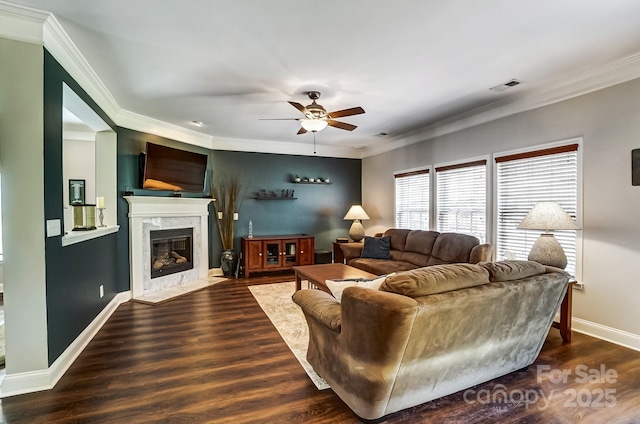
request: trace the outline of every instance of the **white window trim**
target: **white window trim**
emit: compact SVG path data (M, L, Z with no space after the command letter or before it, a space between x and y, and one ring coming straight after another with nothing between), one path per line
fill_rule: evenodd
M433 190L434 178L434 167L430 165L428 166L423 166L393 171L392 176L394 179L393 190L394 214L393 218L394 228L396 223L397 210L395 201L397 193L396 192L396 186L395 181L396 175L401 174L415 172L419 172L424 171L428 173L429 177L429 226L431 230L433 227L433 196L434 188Z
M583 268L583 188L583 137L579 137L552 142L529 146L522 148L494 153L491 158L492 174L492 191L497 194L497 168L495 165L495 159L499 157L558 147L565 146L571 144L578 144L577 157L577 206L576 221L581 229L576 231L576 273L575 277L577 281L582 282ZM497 225L493 225L493 217L491 224L493 228L491 237L494 250L497 253ZM497 217L498 201L497 196L492 196L492 216Z
M432 166L434 170L430 182L432 185L431 196L430 200L432 205L430 212L430 226L433 231L437 231L437 212L438 208L437 201L437 186L436 173L435 169L440 167L453 166L482 160L486 161L486 197L485 202L486 206L485 213L485 243L493 244L492 238L497 230L494 230L493 219L494 213L491 205L493 194L493 183L492 185L493 175L492 168L494 168L492 161L493 159L491 155L484 155L468 158L460 159L453 161L437 163Z

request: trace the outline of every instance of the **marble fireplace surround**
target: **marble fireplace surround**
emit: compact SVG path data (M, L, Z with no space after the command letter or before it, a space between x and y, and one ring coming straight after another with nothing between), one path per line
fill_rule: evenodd
M167 197L135 196L124 196L129 204L130 273L132 295L132 299L144 299L150 295L156 294L196 280L206 279L208 275L208 205L214 199ZM189 270L151 279L151 263L150 232L157 230L176 229L181 228L193 228L193 250L192 254L193 268Z

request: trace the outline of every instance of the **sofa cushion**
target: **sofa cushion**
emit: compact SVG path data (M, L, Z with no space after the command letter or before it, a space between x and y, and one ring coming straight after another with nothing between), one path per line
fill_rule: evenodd
M416 265L406 262L391 260L384 260L364 258L355 258L348 261L348 265L352 266L370 273L378 275L388 274L394 272L401 272L417 268Z
M408 235L411 230L405 229L389 229L383 234L390 237L390 250L394 250L402 252L405 249L406 239Z
M400 273L386 279L379 290L400 294L414 298L476 286L489 283L489 272L483 267L477 265L467 264L449 264L445 265L438 265L420 268Z
M545 273L546 271L546 267L534 261L513 260L506 260L508 261L490 262L482 262L478 264L488 271L492 282L498 282L515 280Z
M326 280L325 283L333 295L339 302L341 301L342 293L347 287L355 286L369 288L374 290L378 290L387 277L395 275L393 272L392 274L380 276L374 279L359 278L331 280Z
M419 267L423 267L428 265L428 261L431 256L431 252L434 244L439 234L438 232L433 231L413 230L408 233L404 250L401 254L399 260L411 263Z
M473 236L459 233L441 233L437 238L433 247L431 256L428 261L427 265L433 265L455 263L468 263L470 258L470 253L473 247L479 244L479 239Z
M389 259L390 240L390 236L382 237L373 237L365 236L364 247L360 256L361 258L382 259Z
M412 252L421 254L427 256L431 255L435 243L440 234L440 233L436 231L414 230L408 233L404 249L405 252Z

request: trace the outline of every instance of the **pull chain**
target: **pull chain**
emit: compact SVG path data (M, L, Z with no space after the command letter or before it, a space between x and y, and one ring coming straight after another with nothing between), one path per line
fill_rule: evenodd
M313 131L313 135L314 147L314 154L316 154L316 131Z

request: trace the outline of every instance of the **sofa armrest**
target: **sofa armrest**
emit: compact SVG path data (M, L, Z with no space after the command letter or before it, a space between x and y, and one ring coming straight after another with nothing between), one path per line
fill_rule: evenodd
M372 361L379 364L399 363L404 351L404 347L411 332L418 309L418 303L415 299L402 295L354 286L345 289L342 296L342 333L340 337L353 357L367 362Z
M343 255L346 262L347 263L352 259L360 257L362 251L364 247L364 242L351 242L349 243L344 243L340 244L340 248L342 249Z
M327 293L320 290L305 289L296 291L292 298L294 302L300 306L307 320L311 319L333 331L339 333L341 329L341 305L334 297Z
M472 248L470 255L469 264L476 264L480 262L491 262L493 254L493 248L491 244L481 244Z

